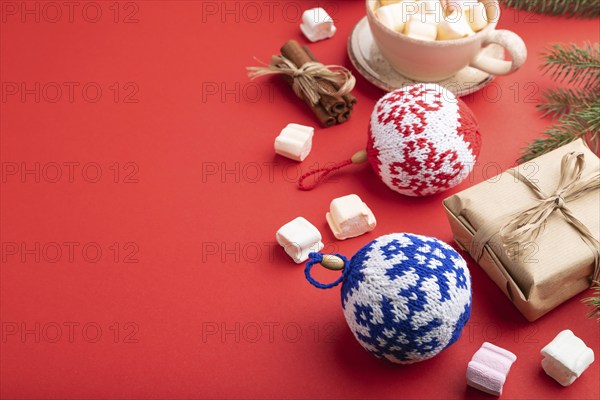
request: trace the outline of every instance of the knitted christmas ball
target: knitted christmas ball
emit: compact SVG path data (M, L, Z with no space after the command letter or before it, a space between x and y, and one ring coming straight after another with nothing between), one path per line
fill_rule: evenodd
M382 236L367 244L355 254L350 261L339 255L345 262L342 276L336 282L326 285L316 282L309 273L315 262L324 263L322 254L312 253L305 272L308 280L317 287L326 288L342 283L341 294L343 311L349 327L360 344L370 353L395 363L408 364L426 360L436 355L456 341L470 316L471 308L471 277L465 261L452 247L436 238L404 233L395 233Z
M390 92L378 101L371 115L367 153L371 164L384 183L393 190L408 196L422 196L431 195L448 189L460 183L467 177L476 161L480 148L480 136L476 119L467 105L448 90L436 84L420 83Z

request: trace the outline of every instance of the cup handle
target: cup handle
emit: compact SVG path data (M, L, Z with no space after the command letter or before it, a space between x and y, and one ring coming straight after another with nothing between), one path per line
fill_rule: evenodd
M524 41L516 34L507 30L493 30L483 41L482 48L492 43L498 44L508 51L513 61L508 61L485 55L480 51L470 62L470 66L491 74L498 75L505 75L513 72L520 68L524 63L527 57L527 50Z

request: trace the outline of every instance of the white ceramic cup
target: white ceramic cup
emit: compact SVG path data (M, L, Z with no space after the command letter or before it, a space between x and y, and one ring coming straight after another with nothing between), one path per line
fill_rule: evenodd
M514 72L525 62L527 55L527 49L522 39L516 34L507 30L495 30L500 14L500 7L497 0L482 0L489 21L487 26L473 35L463 38L451 40L427 40L415 39L393 30L384 25L375 15L374 10L377 4L377 0L366 0L368 22L374 39L381 53L396 71L405 76L415 80L433 82L447 79L465 67L470 66L494 75L504 75ZM509 54L512 61L495 58L482 54L482 49L492 43L500 44Z

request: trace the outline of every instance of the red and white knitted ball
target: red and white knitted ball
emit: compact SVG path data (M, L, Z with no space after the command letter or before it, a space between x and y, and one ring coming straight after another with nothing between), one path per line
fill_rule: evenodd
M369 161L384 183L393 190L405 195L414 196L427 196L446 190L462 182L472 170L480 150L480 136L476 119L467 105L448 90L436 84L421 83L393 91L384 96L377 102L370 119L368 146L367 150Z

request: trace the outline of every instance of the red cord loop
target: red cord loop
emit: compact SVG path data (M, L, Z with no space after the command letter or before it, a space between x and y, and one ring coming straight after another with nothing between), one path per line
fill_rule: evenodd
M336 172L340 169L344 167L353 163L352 159L348 159L334 165L330 167L325 168L321 168L304 174L299 178L298 182L298 186L300 190L311 190L318 185L330 175ZM317 175L312 183L306 184L304 182L307 178L312 176Z

